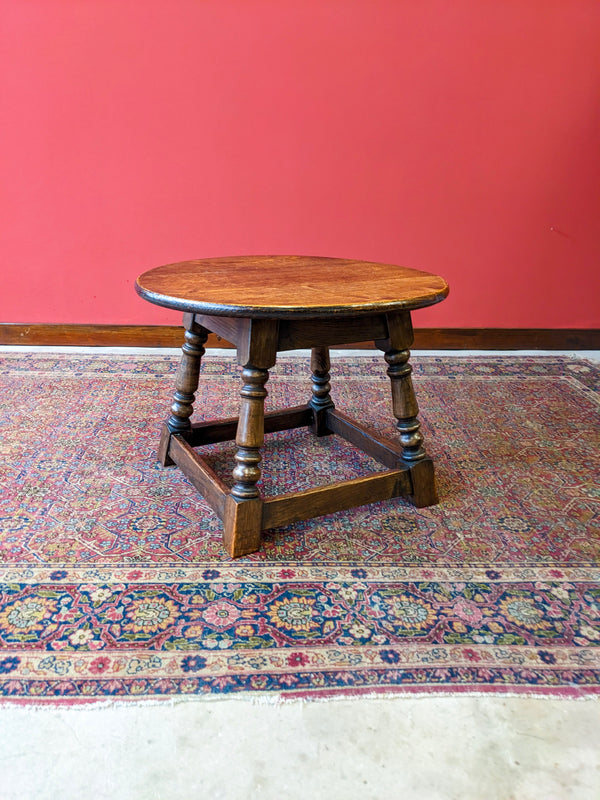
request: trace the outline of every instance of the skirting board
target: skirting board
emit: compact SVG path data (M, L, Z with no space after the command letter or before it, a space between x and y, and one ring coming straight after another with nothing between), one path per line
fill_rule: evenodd
M448 328L444 329L416 328L413 349L486 350L510 350L533 349L556 350L600 350L600 329L535 329L495 328ZM0 323L0 345L77 346L179 347L183 340L182 328L178 326L102 325L70 324L34 324ZM207 347L231 347L230 343L212 333L207 342ZM373 349L373 342L361 342L341 348Z

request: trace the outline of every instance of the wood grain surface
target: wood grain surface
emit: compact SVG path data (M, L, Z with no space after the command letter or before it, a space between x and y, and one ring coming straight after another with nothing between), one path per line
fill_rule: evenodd
M274 317L315 317L338 313L355 314L415 309L441 302L448 293L448 286L443 278L429 273L394 265L344 259L307 256L240 256L187 261L158 267L143 274L136 280L136 290L144 299L161 306L217 316Z

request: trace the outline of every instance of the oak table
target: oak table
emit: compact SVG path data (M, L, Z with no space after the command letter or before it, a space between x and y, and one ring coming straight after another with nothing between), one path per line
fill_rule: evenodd
M438 503L432 460L425 453L412 381L409 349L413 341L411 311L443 301L449 291L446 282L436 275L399 266L346 259L298 256L244 256L194 260L158 267L142 274L136 281L137 294L152 303L184 311L185 338L171 413L163 427L159 447L159 461L165 466L177 464L223 522L223 542L232 558L258 551L263 530L381 500L407 495L418 508ZM298 492L262 499L258 487L264 433L293 429L307 425L316 436L338 434L382 463L387 469L371 475ZM372 340L384 352L391 381L392 406L399 433L398 444L384 439L336 409L330 395L329 346ZM199 379L200 364L209 331L236 345L242 381L239 418L192 423L190 419ZM280 351L311 348L312 396L307 404L264 414L265 383ZM231 489L219 478L194 448L235 438L237 449Z

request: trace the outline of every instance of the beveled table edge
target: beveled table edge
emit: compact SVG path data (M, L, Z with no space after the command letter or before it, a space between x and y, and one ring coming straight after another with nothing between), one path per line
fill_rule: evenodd
M224 316L229 317L286 319L297 318L309 319L331 316L355 316L376 313L390 313L396 311L411 311L441 303L449 294L449 286L443 278L429 273L434 277L438 278L443 284L437 294L389 301L322 306L254 306L219 304L207 302L193 301L161 294L146 289L138 283L144 273L135 280L135 290L140 297L153 304L166 308L209 316Z

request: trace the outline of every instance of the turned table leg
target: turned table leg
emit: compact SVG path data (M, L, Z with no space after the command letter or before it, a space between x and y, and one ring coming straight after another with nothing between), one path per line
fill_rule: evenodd
M410 312L387 315L389 339L376 342L377 346L385 352L385 359L388 365L387 373L391 381L393 413L397 420L397 427L402 448L402 459L409 466L413 488L413 502L419 508L439 503L436 487L432 460L426 456L418 415L419 411L411 376L413 367L409 364L410 348L414 339Z
M313 420L310 427L312 432L318 436L329 435L332 431L327 427L326 414L327 410L335 407L330 395L330 365L329 348L325 346L311 348L312 396L310 403L313 414Z
M236 465L232 473L235 482L227 499L225 507L224 526L224 544L233 558L259 550L261 534L263 504L256 485L261 475L260 465L261 459L260 449L264 441L264 401L267 395L265 385L269 376L269 370L246 365L242 372L243 386L241 392L241 401L236 438L237 451L235 455Z
M237 430L236 441L238 448L235 458L237 464L233 471L235 483L231 491L232 495L243 500L254 498L260 496L256 485L261 475L259 464L261 460L260 448L264 441L264 401L267 395L265 385L269 376L268 370L246 366L242 372L242 378L244 382L241 392L241 404Z
M168 454L171 435L187 432L192 428L190 418L193 412L193 405L198 384L201 360L205 350L203 346L209 336L209 331L195 322L193 314L185 313L184 318L185 334L182 349L182 355L176 378L176 390L171 408L171 414L162 429L158 453L159 462L165 467L174 464Z

